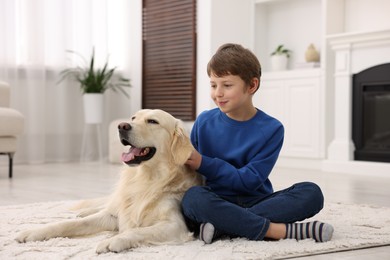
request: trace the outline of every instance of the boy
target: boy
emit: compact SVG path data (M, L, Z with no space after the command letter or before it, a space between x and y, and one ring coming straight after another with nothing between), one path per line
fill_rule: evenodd
M314 216L322 209L324 200L321 190L316 184L308 182L298 183L284 190L274 192L269 176L281 149L284 136L284 127L279 121L253 106L252 99L260 84L261 70L259 61L252 52L236 44L225 44L219 48L208 64L207 71L210 78L211 96L218 108L203 112L195 121L191 134L191 140L195 149L186 164L204 176L207 185L191 187L185 194L182 201L182 210L190 229L199 230L199 238L208 244L222 235L234 237L244 237L253 240L293 238L297 240L311 238L318 242L325 242L331 239L333 232L333 226L317 221L302 223L293 223Z

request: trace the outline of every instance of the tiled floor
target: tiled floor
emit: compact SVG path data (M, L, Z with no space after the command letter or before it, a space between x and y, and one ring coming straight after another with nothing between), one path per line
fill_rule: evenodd
M8 167L4 164L0 164L0 206L4 205L61 200L73 200L98 197L108 195L113 188L117 180L121 165L93 162L83 163L28 165L14 165L14 179L8 179ZM390 207L390 177L382 177L356 176L349 174L333 173L309 170L302 170L278 168L270 176L276 190L287 187L296 182L305 181L313 181L320 185L327 201L374 205ZM390 259L390 246L374 248L299 258L298 259L370 259Z

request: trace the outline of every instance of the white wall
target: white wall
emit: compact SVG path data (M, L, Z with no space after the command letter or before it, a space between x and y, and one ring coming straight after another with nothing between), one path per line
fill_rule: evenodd
M197 111L197 115L201 112L208 109L213 105L208 95L208 91L209 81L206 71L206 67L209 60L213 52L211 44L212 40L211 17L212 16L211 12L212 1L206 0L198 0L197 3L197 60L196 77L197 87L196 85L197 93L196 103Z
M345 31L358 32L364 31L381 30L390 28L390 20L389 16L390 6L390 1L386 0L345 0Z
M131 115L137 111L142 108L142 0L134 0L130 1L127 1L128 9L132 11L127 22L131 24L130 32L126 41L129 47L127 57L129 57L128 61L127 61L131 71L130 72L131 83L132 85L130 96L130 102L124 106L123 116L127 117Z
M197 104L197 114L203 111L215 107L209 96L209 79L206 70L208 61L218 48L221 45L228 42L241 44L245 47L252 49L253 42L252 35L252 0L198 0L197 5L198 14L197 15Z

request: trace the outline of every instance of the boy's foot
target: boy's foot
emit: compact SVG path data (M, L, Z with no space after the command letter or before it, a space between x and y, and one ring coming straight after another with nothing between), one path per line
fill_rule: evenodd
M209 244L212 243L215 236L216 231L214 227L211 223L203 223L200 225L200 229L199 238L200 240L204 241L205 244Z
M333 233L334 229L330 224L324 223L317 221L302 223L294 223L286 224L286 238L300 240L310 238L314 239L317 242L326 242L331 240Z

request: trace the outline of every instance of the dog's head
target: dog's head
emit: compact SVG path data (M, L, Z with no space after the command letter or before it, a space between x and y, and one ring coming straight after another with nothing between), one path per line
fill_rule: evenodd
M139 111L132 116L129 122L123 122L118 125L119 137L122 144L129 147L129 151L122 154L122 161L128 165L135 166L149 161L164 160L168 160L177 165L183 165L193 151L193 147L185 130L182 121L174 117L165 111L144 109Z

